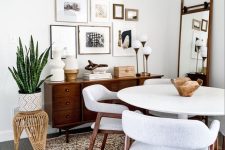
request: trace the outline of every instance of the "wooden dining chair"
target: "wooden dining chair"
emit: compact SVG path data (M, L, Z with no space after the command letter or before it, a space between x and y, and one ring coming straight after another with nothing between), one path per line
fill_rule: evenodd
M99 113L97 115L97 117L95 123L93 123L91 127L92 127L93 131L90 141L89 150L92 150L94 146L96 138L98 133L102 133L104 134L104 138L102 143L101 150L103 150L105 147L106 142L108 134L124 134L122 127L122 123L121 116L122 118L122 113L124 110L128 110L128 107L125 106L120 104L115 104L103 103L99 101L105 100L103 101L112 100L118 100L117 94L118 93L109 91L108 89L101 85L93 85L88 87L84 88L82 92L86 108L91 111Z
M210 150L215 150L213 145L217 137L220 126L220 122L216 120L212 122L212 123L209 129L203 122L196 120L188 120L165 118L161 118L157 117L147 116L126 110L122 115L122 123L123 129L126 135L125 142L125 150L179 150L183 149L188 150ZM136 140L130 146L130 139Z

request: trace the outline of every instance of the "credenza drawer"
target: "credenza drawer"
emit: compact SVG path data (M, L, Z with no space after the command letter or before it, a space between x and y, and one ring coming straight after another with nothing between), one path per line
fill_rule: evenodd
M80 110L81 106L81 100L80 96L71 97L67 96L69 97L60 97L54 98L54 103L53 101L54 108L53 106L54 110L54 111L63 110L67 110L71 109Z
M56 125L67 124L71 123L80 122L81 120L81 112L74 109L70 109L72 110L67 110L54 112L54 122Z
M53 97L64 97L71 96L69 97L78 96L80 95L80 86L79 84L76 84L72 85L57 85L53 87Z

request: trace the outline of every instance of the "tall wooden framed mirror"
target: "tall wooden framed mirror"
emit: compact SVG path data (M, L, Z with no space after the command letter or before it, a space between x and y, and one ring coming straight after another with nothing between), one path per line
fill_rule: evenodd
M185 76L191 78L192 80L203 79L203 86L208 86L209 80L210 65L211 43L212 16L213 11L212 10L213 4L213 0L181 0L181 16L180 33L179 52L178 73L178 77L183 77Z

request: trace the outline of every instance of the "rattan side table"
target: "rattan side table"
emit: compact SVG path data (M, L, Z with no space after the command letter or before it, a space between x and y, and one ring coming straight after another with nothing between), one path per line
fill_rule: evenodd
M34 150L44 150L46 146L47 133L48 127L48 116L46 112L41 110L39 111L29 112L25 112L17 113L14 118L13 121L14 139L14 146L15 150L18 150L19 148L19 143L20 137L24 129L29 139Z

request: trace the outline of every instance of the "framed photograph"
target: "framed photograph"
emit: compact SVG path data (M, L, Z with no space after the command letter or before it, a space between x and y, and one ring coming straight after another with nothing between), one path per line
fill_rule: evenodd
M201 30L205 32L209 31L208 30L208 20L202 19Z
M111 28L108 26L79 26L79 54L83 55L92 54L110 54L111 52Z
M88 1L86 0L56 0L56 21L67 22L87 22L88 20Z
M135 56L135 52L132 47L132 41L136 39L136 25L133 23L129 23L124 21L122 22L118 22L113 24L113 56L117 57L124 56Z
M50 25L50 43L52 46L52 50L57 50L63 51L62 52L62 58L66 58L67 55L72 55L76 57L77 57L77 41L76 34L77 36L76 26L70 26L54 25ZM53 58L52 53L52 51L51 52L51 58Z
M113 19L119 19L124 20L124 5L122 4L113 4Z
M109 22L110 18L110 14L109 1L107 0L91 0L91 21L94 22Z
M194 19L193 18L192 25L192 29L200 31L201 29L201 21Z
M139 19L139 11L136 9L125 9L125 16L126 16L125 20L128 21L138 21Z

